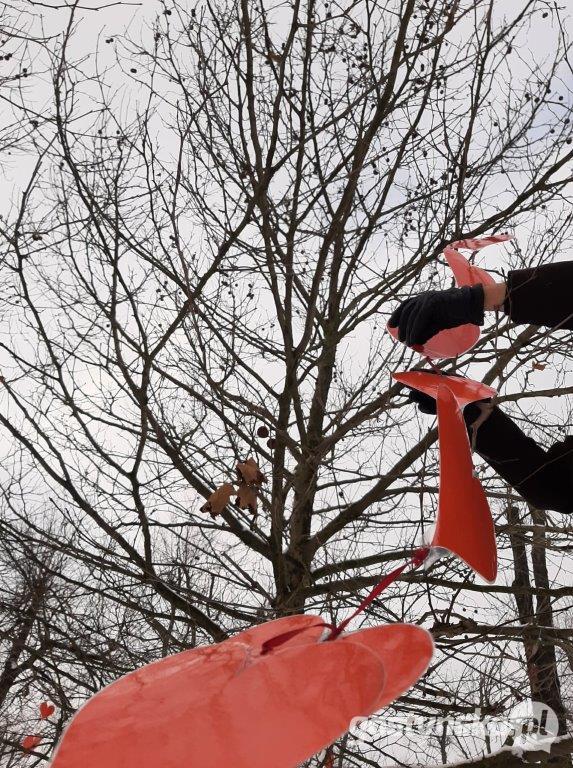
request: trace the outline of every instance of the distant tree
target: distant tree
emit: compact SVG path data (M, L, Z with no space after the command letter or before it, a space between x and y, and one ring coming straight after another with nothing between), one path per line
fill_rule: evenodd
M571 162L573 158L567 15L543 2L430 2L193 3L169 1L140 41L116 34L103 43L117 52L115 69L71 57L76 2L66 32L51 43L53 97L32 141L37 162L0 224L2 280L0 425L8 447L3 461L0 535L13 546L38 566L49 552L50 634L57 642L42 645L43 622L34 619L25 641L35 667L25 706L33 709L48 689L64 723L78 703L129 669L200 643L217 641L257 622L304 610L339 622L392 562L403 560L435 520L438 480L437 431L407 403L390 372L423 367L419 357L384 333L389 312L411 292L450 284L440 253L454 239L515 230L519 240L483 261L498 276L511 267L548 262L566 255L571 237ZM403 579L365 614L367 623L413 621L433 630L438 652L428 675L388 713L421 718L503 714L524 696L543 696L558 712L564 734L570 708L572 667L570 521L532 510L484 466L479 467L497 523L501 568L496 586L477 584L464 564L450 557ZM572 427L565 399L572 335L500 322L489 325L471 353L439 364L496 386L502 406L543 442ZM379 737L367 747L349 736L334 747L335 766L456 763L500 746L447 731ZM14 628L1 636L0 661L13 653L16 602L34 599L29 583L10 576L1 608ZM266 477L235 491L213 492L240 479L236 467L250 458ZM12 693L6 718L23 706Z

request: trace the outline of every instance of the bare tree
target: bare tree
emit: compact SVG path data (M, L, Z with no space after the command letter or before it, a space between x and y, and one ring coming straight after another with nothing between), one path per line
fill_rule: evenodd
M261 4L241 3L167 3L142 40L114 35L102 43L116 49L116 69L100 69L97 58L76 62L69 52L76 21L73 7L66 32L51 46L53 98L34 139L35 166L1 223L3 311L0 422L9 445L3 464L2 532L28 554L50 552L50 587L62 610L50 620L50 651L39 645L41 622L27 636L26 645L38 649L28 706L33 707L44 676L59 683L53 693L64 723L79 701L129 669L196 644L219 640L258 621L305 610L339 622L390 563L405 558L436 518L438 432L419 419L389 372L422 367L419 358L384 334L388 313L408 294L449 280L440 253L453 240L516 229L520 239L486 264L493 273L566 255L571 233L570 165L573 159L567 18L561 10L538 2L435 1ZM530 692L558 707L564 733L571 697L570 570L567 566L569 527L554 513L527 512L519 498L482 465L481 472L496 519L502 567L496 586L477 584L464 565L450 557L423 573L409 574L365 615L365 622L417 621L432 630L439 650L427 676L388 713L419 718L501 714ZM496 386L500 404L543 442L572 424L564 400L571 336L500 321L489 325L470 354L440 364ZM334 747L334 765L437 764L472 758L500 746L449 734L446 727L434 736L380 738L365 746L348 737ZM254 489L221 507L204 505L218 486L235 481L236 466L251 457L263 473L256 516ZM533 42L544 35L550 42L538 53ZM9 657L13 632L1 645Z

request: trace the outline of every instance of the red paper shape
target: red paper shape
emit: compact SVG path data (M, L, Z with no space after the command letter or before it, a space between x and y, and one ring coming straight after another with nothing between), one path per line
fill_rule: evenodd
M455 357L471 349L476 343L480 335L480 327L472 324L465 324L451 329L447 329L439 332L433 336L423 345L415 346L415 350L421 354L432 359L451 358ZM398 328L394 328L387 325L387 330L394 339L398 340Z
M31 750L36 748L42 741L41 737L34 735L28 735L22 740L21 745L24 750Z
M284 636L292 632L292 636L287 638L281 637L281 648L297 645L305 645L311 642L317 642L326 632L327 627L321 617L311 614L296 614L256 625L244 630L228 640L224 643L239 642L250 646L254 654L260 654L263 644L267 641L279 636Z
M394 379L405 385L416 389L436 399L440 385L446 385L453 393L460 408L464 407L471 402L492 397L498 394L496 390L481 382L462 377L451 376L423 371L407 371L403 372L395 372L391 374Z
M53 714L55 710L55 706L50 704L47 702L42 702L39 707L41 719L47 719Z
M428 666L434 645L428 632L412 625L395 625L356 632L332 641L316 642L326 629L319 616L292 616L255 627L217 645L198 648L155 662L121 678L94 696L79 710L65 732L53 759L52 768L124 768L132 765L141 768L179 768L183 765L219 768L229 765L238 768L293 768L332 742L348 729L353 718L368 716L408 688ZM296 634L262 656L262 644L273 637L298 630Z
M448 386L439 385L437 403L440 456L439 506L432 546L444 548L455 554L488 582L494 583L497 572L497 554L494 525L486 496L479 480L474 476L470 445L464 420L453 392Z
M341 637L341 641L359 642L373 650L383 663L386 674L384 685L375 704L375 711L387 706L415 684L426 670L433 656L434 644L431 634L415 624L398 624L369 628Z
M457 249L461 248L475 250L479 250L490 245L504 242L514 238L509 235L495 235L483 238L461 240L453 243L444 249L444 255L454 275L458 286L482 284L494 284L495 280L486 271L471 264L466 259ZM480 327L472 324L467 324L438 332L423 345L415 349L429 358L451 358L466 352L474 346L480 335ZM387 325L387 329L394 339L398 340L398 329Z

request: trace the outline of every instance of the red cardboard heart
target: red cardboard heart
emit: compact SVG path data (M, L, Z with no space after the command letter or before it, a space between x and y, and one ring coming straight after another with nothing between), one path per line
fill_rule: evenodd
M197 648L150 664L118 680L90 699L71 721L55 754L51 768L102 768L117 768L135 764L140 768L179 768L183 765L217 768L231 764L237 768L292 768L335 740L349 728L354 717L366 717L407 689L428 665L433 647L429 634L420 627L395 625L361 631L326 642L317 642L325 629L319 616L294 616L254 627L218 645ZM260 653L265 641L295 630L299 632L265 654Z
M453 393L448 386L439 385L437 405L440 453L439 505L435 531L432 543L432 547L442 547L457 555L488 582L494 582L497 574L497 554L494 524L485 493L478 479L473 476L473 466L468 436L464 420Z

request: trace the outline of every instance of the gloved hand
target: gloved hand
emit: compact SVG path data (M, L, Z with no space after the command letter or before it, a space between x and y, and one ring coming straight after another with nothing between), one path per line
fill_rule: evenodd
M437 406L436 401L433 397L413 388L408 388L408 400L412 403L416 403L420 411L425 414L436 415L437 411ZM467 426L472 423L481 415L481 410L478 405L479 402L487 403L491 402L491 398L470 403L463 408L463 415ZM452 376L457 374L448 374Z
M388 325L398 329L399 340L409 346L423 344L440 331L469 323L480 325L484 325L484 292L481 283L474 286L453 287L442 291L431 290L423 292L402 302L389 318Z
M437 415L437 404L435 399L431 396L419 390L412 388L408 388L408 395L407 395L409 402L417 404L419 411L426 414L433 415Z

